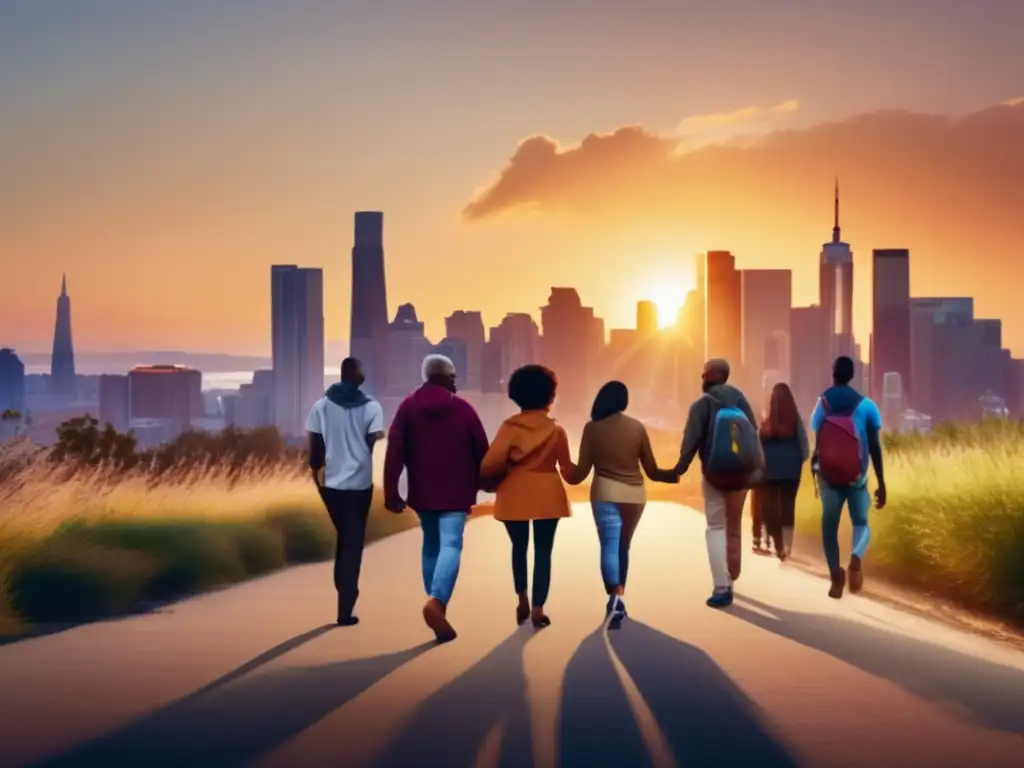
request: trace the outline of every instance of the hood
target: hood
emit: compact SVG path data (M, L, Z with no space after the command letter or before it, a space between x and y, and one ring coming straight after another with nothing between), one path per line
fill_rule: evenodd
M507 419L504 423L515 430L510 451L510 457L514 462L519 462L547 445L557 430L557 424L548 414L547 410L534 410L521 412Z
M332 384L325 393L327 399L334 404L347 409L358 407L370 402L371 398L361 391L359 387L349 382L342 382Z
M705 393L721 404L722 407L738 407L740 402L744 399L742 392L737 388L728 384L720 384L712 387Z
M851 414L863 398L856 390L847 385L834 385L825 391L824 396L827 401L829 410L838 414Z
M447 389L439 385L428 382L423 385L410 396L411 404L417 409L432 415L440 414L452 407L455 401L455 395Z

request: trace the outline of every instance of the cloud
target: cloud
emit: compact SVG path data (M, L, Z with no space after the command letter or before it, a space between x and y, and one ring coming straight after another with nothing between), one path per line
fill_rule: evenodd
M791 99L769 107L749 106L729 112L698 115L685 118L679 123L677 130L679 134L684 136L702 133L719 129L768 121L796 112L800 109L800 102L796 99Z
M1024 104L1024 96L1009 99L1001 103L1003 106L1014 107Z
M499 175L463 209L467 221L485 220L528 207L536 214L568 217L590 234L636 232L638 239L652 234L701 248L732 248L747 265L779 264L780 255L811 275L820 243L830 235L832 179L839 174L843 198L843 231L860 255L873 248L910 247L915 254L914 291L977 296L978 312L1002 318L1010 341L1024 352L1024 317L1018 322L1019 280L999 279L1005 272L1021 276L1024 230L1024 100L1015 100L959 117L893 111L870 113L807 128L770 132L745 143L715 144L688 151L682 138L660 136L636 125L609 133L588 135L578 146L561 147L545 136L534 136L521 143ZM706 124L743 124L757 118L759 111L741 110L726 116L700 118ZM798 107L787 102L772 109L783 114Z

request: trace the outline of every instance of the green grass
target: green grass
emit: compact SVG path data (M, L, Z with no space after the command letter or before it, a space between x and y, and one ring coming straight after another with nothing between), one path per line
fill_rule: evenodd
M968 426L942 428L930 434L895 435L886 437L884 456L888 496L887 507L871 512L872 541L865 559L865 568L891 581L954 601L966 607L1024 623L1024 426L1017 422L990 421ZM820 503L815 499L809 475L802 484L797 510L799 545L820 553ZM845 515L840 539L844 554L848 553L850 537L849 519Z
M283 511L244 520L220 522L203 519L137 519L110 517L93 521L85 517L68 521L47 537L22 550L8 575L7 594L15 615L31 624L86 621L134 611L154 602L170 600L275 571L287 565L320 561L333 557L334 530L326 514L309 511ZM401 519L379 510L372 516L367 539L375 539L411 524L411 519Z
M0 503L0 635L20 634L38 625L73 623L131 613L151 605L266 574L288 565L326 560L334 555L335 531L308 477L291 466L244 477L243 482L205 468L166 474L157 482L141 473L112 473L99 467L56 479L49 464L30 460L8 468ZM416 525L415 515L386 513L378 496L371 511L367 534L368 542Z

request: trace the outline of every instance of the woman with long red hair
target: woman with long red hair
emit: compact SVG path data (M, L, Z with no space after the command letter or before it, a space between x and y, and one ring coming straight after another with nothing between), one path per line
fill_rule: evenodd
M758 492L762 500L764 521L769 537L773 540L777 556L784 561L791 555L795 517L795 505L804 463L809 457L809 444L805 426L799 414L792 391L786 383L778 383L772 389L767 415L760 426L760 435L765 457L764 481Z

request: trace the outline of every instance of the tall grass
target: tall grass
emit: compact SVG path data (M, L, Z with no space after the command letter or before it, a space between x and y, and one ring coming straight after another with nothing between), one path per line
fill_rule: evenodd
M884 457L888 502L884 509L871 511L872 540L865 560L866 567L890 580L956 601L966 606L1024 622L1024 425L1018 422L987 421L972 425L942 427L928 434L885 435ZM819 548L821 509L809 477L803 482L798 500L797 523L803 542ZM844 519L841 543L849 545L849 522Z
M271 465L262 460L250 467L191 461L178 467L164 465L156 475L150 467L119 468L108 465L64 465L51 462L47 454L15 445L0 452L0 634L9 634L33 622L78 621L135 610L153 601L164 600L271 571L287 564L330 558L334 548L334 531L308 476L292 459ZM412 515L395 516L384 511L378 497L370 517L368 541L416 524Z

